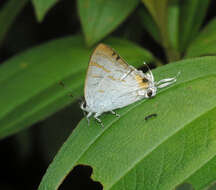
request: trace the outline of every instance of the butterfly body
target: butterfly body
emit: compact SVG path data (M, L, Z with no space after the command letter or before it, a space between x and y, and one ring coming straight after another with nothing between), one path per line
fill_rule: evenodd
M155 84L153 76L151 72L146 74L130 65L127 64L113 49L108 46L104 44L99 44L94 51L91 56L86 77L85 84L84 94L85 98L85 105L84 103L80 106L84 111L88 112L87 119L93 114L96 120L102 123L98 117L103 113L109 111L115 113L113 110L124 107L135 102L144 98L148 98L156 95L157 88Z

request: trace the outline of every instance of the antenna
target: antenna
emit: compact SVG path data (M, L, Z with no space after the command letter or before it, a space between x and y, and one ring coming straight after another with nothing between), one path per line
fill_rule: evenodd
M73 95L72 91L71 93L71 89L67 88L69 87L66 87L64 82L62 81L61 80L58 84L62 86L62 87L70 92L68 95L69 96L72 98L75 98L81 102L80 105L84 100L83 99L79 97L75 97L75 95Z
M176 82L177 80L177 79L181 73L180 70L175 77L163 79L155 83L155 84L157 87L158 88L163 88L170 85L171 84Z
M71 91L69 88L64 85L66 84L62 81L60 81L59 84L60 85L65 89L69 91ZM70 92L68 95L73 98L75 96L73 96L72 92Z
M148 63L147 65L144 61L143 64L147 67L148 71L147 72L147 76L150 77L152 82L154 81L154 77L152 72L149 66L148 67Z

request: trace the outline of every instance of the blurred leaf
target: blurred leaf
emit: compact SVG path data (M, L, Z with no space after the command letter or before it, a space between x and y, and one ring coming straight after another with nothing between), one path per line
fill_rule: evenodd
M216 53L216 19L213 19L199 34L196 39L192 42L188 49L186 53L186 57L192 57L208 55L215 55Z
M160 43L161 39L160 40L160 35L158 27L154 21L152 17L149 13L144 7L140 7L138 11L138 13L140 17L142 22L141 23L142 25L154 39L156 42Z
M84 118L64 144L49 167L39 187L39 190L52 190L57 189L67 175L76 165L81 164L88 165L93 168L93 179L102 183L104 190L130 189L161 190L173 189L178 185L182 183L190 176L194 175L199 169L207 164L216 156L216 120L215 116L216 112L216 90L215 86L216 80L216 57L207 57L203 58L190 59L160 67L154 71L155 77L159 79L170 77L181 71L181 74L176 83L167 88L160 90L156 97L152 99L140 101L117 111L121 116L119 119L111 114L103 114L101 118L106 127L102 128L92 118L90 127ZM146 121L144 119L148 114L157 113L157 117Z
M197 35L200 27L205 17L210 0L204 0L206 1L200 0L180 0L180 24L179 28L180 32L179 41L179 51L182 52L187 48L191 41L195 40L194 39Z
M167 47L166 52L168 59L168 61L175 61L180 59L180 54L178 50L179 36L179 8L180 10L179 4L179 0L169 0L169 5L167 11L167 20L168 18L167 28L168 32L167 33L169 46Z
M59 0L32 0L32 2L34 6L35 11L37 18L37 19L40 23L44 18L47 13L55 4L59 2Z
M117 0L119 1L113 0L79 0L77 1L78 5L78 8L81 22L86 41L86 42L88 46L92 46L94 44L99 41L111 32L120 24L124 21L129 14L134 10L137 5L139 1L140 0Z
M15 133L48 116L67 105L83 94L83 84L91 50L85 48L84 42L80 36L79 36L60 39L50 42L32 49L14 57L0 66L0 86L3 90L0 94L0 138L2 138ZM139 47L128 41L115 38L111 38L104 42L108 44L114 48L130 63L136 66L142 65L144 61L152 61L153 57L149 52ZM68 88L69 87L72 92L73 97L68 97L69 91L58 84L62 80Z
M178 24L175 23L177 18L178 17L177 12L174 7L168 8L168 6L169 0L159 0L161 1L155 0L142 0L142 1L145 5L151 14L157 25L159 29L160 37L160 43L164 48L168 61L172 61L180 59L179 58L179 53L172 47L174 47L172 43L176 43L175 40L177 34L178 28ZM155 35L155 26L150 29L153 31L154 37ZM168 26L168 21L170 22ZM150 27L148 25L147 27L150 28ZM172 15L172 20L171 18Z
M29 0L8 0L0 11L0 45L1 45L8 31L16 18L16 17L21 11L24 7L28 1Z
M159 28L162 42L162 44L164 47L168 47L169 46L168 44L167 27L167 8L168 0L159 0L161 1L155 0L142 0L142 1L145 5L151 14L156 23Z
M171 0L173 1L169 1L168 14L168 32L170 43L173 48L177 50L178 48L179 29L179 0Z

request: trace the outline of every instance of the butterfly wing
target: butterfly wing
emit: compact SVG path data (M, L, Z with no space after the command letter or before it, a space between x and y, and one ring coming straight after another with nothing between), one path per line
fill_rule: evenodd
M99 44L94 51L90 59L85 84L85 99L88 106L91 110L91 112L96 112L100 113L116 109L130 104L142 98L148 86L148 83L143 81L145 74L141 71L136 70L135 68L129 65L111 48L103 44Z

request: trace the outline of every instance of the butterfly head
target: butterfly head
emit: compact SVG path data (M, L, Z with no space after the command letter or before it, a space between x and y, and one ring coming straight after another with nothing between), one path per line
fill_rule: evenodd
M149 68L146 74L145 72L145 76L143 80L147 80L145 81L148 82L148 87L145 94L145 98L150 98L155 96L158 88L163 88L172 84L176 82L177 78L180 74L180 71L177 75L177 76L170 78L163 79L157 82L154 81L154 77L153 74Z
M157 91L157 86L156 86L154 81L154 77L150 69L145 75L144 80L146 80L147 83L148 81L148 87L145 92L145 98L150 98L155 96Z

